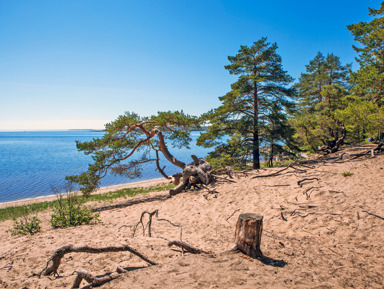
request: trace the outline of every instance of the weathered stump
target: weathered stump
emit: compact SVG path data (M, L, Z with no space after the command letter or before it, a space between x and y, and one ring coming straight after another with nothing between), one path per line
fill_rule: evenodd
M253 258L262 257L262 253L260 248L261 240L263 225L263 216L253 213L244 213L239 216L236 226L235 237L235 243L236 249Z

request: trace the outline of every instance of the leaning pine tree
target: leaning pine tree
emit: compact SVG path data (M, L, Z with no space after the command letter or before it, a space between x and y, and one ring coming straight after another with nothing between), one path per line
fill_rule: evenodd
M191 140L190 135L191 130L200 127L200 120L196 117L187 115L182 112L160 112L156 115L151 117L141 117L137 114L128 112L105 126L105 133L103 137L94 139L88 142L77 142L77 149L92 157L93 161L89 166L87 171L78 175L70 176L66 178L70 182L79 184L84 195L88 195L99 187L101 179L109 173L134 178L139 177L142 173L142 164L152 162L157 170L167 179L172 179L178 186L170 191L171 195L178 193L192 185L196 186L209 184L214 178L210 164L203 159L192 155L193 162L189 164L184 163L171 154L166 143L172 142L175 147L188 147ZM173 165L180 168L181 172L168 177L165 171L165 167L160 164L162 154L166 160Z
M225 95L219 98L222 104L217 108L205 114L205 119L209 126L208 131L199 138L198 143L207 147L215 146L215 150L210 154L209 160L212 164L244 167L248 162L252 162L254 169L260 169L260 147L265 145L273 138L273 145L277 144L282 147L284 143L289 144L290 137L287 133L287 113L293 109L292 99L294 95L294 90L286 87L294 80L283 70L281 57L277 53L277 44L267 42L267 38L262 38L250 47L242 46L237 55L228 57L230 64L224 67L232 74L238 76L238 80L231 85L232 90ZM273 132L273 137L269 134Z

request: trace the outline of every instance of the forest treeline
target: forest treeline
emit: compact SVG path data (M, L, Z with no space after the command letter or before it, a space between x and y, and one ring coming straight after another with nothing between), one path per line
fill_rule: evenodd
M66 177L70 181L80 184L84 193L89 193L97 187L101 178L109 172L134 178L141 175L141 167L143 163L154 162L158 171L166 178L170 178L161 164L159 154L163 154L168 161L185 171L189 166L174 158L168 149L169 144L180 148L187 147L191 140L189 133L206 125L207 128L198 139L198 145L214 148L207 158L208 163L213 167L247 167L250 163L254 169L260 169L260 157L266 156L271 162L275 157L286 158L294 158L303 152L322 153L327 154L335 152L344 144L351 144L366 141L384 141L384 1L378 9L368 9L374 20L347 25L356 43L354 47L359 68L356 72L351 70L351 64L343 64L338 56L331 53L325 54L320 52L306 65L305 70L296 82L283 68L283 63L276 43L270 43L265 36L250 46L241 46L237 54L228 58L229 64L224 67L231 74L237 76L237 81L232 84L229 92L219 98L221 105L200 116L187 115L182 111L170 112L159 112L156 116L142 117L132 112L128 112L106 125L106 133L103 138L77 144L78 149L93 156L93 163L89 165L88 171L76 176ZM194 156L194 165L198 168L199 160ZM206 175L201 183L206 183Z

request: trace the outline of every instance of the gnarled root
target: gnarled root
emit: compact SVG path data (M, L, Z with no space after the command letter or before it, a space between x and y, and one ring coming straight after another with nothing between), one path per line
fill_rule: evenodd
M148 263L152 265L157 265L157 263L150 260L147 257L140 253L135 249L127 245L117 246L112 246L97 248L87 246L83 246L77 247L72 245L68 245L60 248L56 250L54 254L50 257L45 267L40 274L40 275L48 276L53 274L58 276L58 269L60 265L61 261L65 254L76 252L97 253L116 252L127 251L134 254ZM52 265L48 267L49 261L52 261Z
M175 246L179 247L188 252L195 254L199 254L203 253L207 254L211 254L211 253L197 248L190 245L182 241L176 240L172 240L168 242L168 247Z
M89 284L82 287L79 289L85 289L92 288L95 286L99 286L104 284L121 276L119 273L114 273L110 275L108 275L104 277L99 277L99 278L94 276L89 272L85 270L79 270L81 271L76 271L77 275L77 276L71 288L72 289L79 288L80 285L83 279L87 281Z

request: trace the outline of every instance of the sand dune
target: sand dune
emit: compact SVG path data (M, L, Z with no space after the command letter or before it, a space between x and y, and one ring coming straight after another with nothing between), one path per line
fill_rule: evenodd
M50 229L48 212L38 215L43 221L41 232L33 236L14 237L5 231L12 226L12 220L0 223L0 236L2 243L0 250L0 288L71 288L75 277L74 271L84 269L99 277L115 271L118 265L129 271L101 288L384 288L384 252L382 248L384 237L384 220L368 213L384 216L384 155L373 158L362 158L341 163L322 163L307 167L299 167L302 171L288 169L278 176L262 178L243 177L236 179L236 183L222 183L215 186L218 194L209 194L205 191L189 191L167 199L167 192L156 192L110 203L95 203L91 205L100 211L103 224L61 229ZM249 258L240 253L226 252L233 245L235 226L239 213L254 212L264 216L264 227L261 248L267 258L265 262ZM160 264L152 267L133 254L126 252L98 254L80 253L66 255L59 269L60 278L36 276L45 266L48 259L57 248L69 244L99 247L128 244ZM152 221L152 237L143 236L141 226L137 228L136 236L131 238L132 226L138 221L142 212L159 210L159 218L164 218L182 226L182 239L189 244L213 253L196 255L188 253L182 254L177 248L169 249L164 239L179 239L180 230L166 222ZM270 168L252 174L269 174L275 172L280 168ZM313 177L299 186L297 181ZM348 171L352 176L343 176Z

